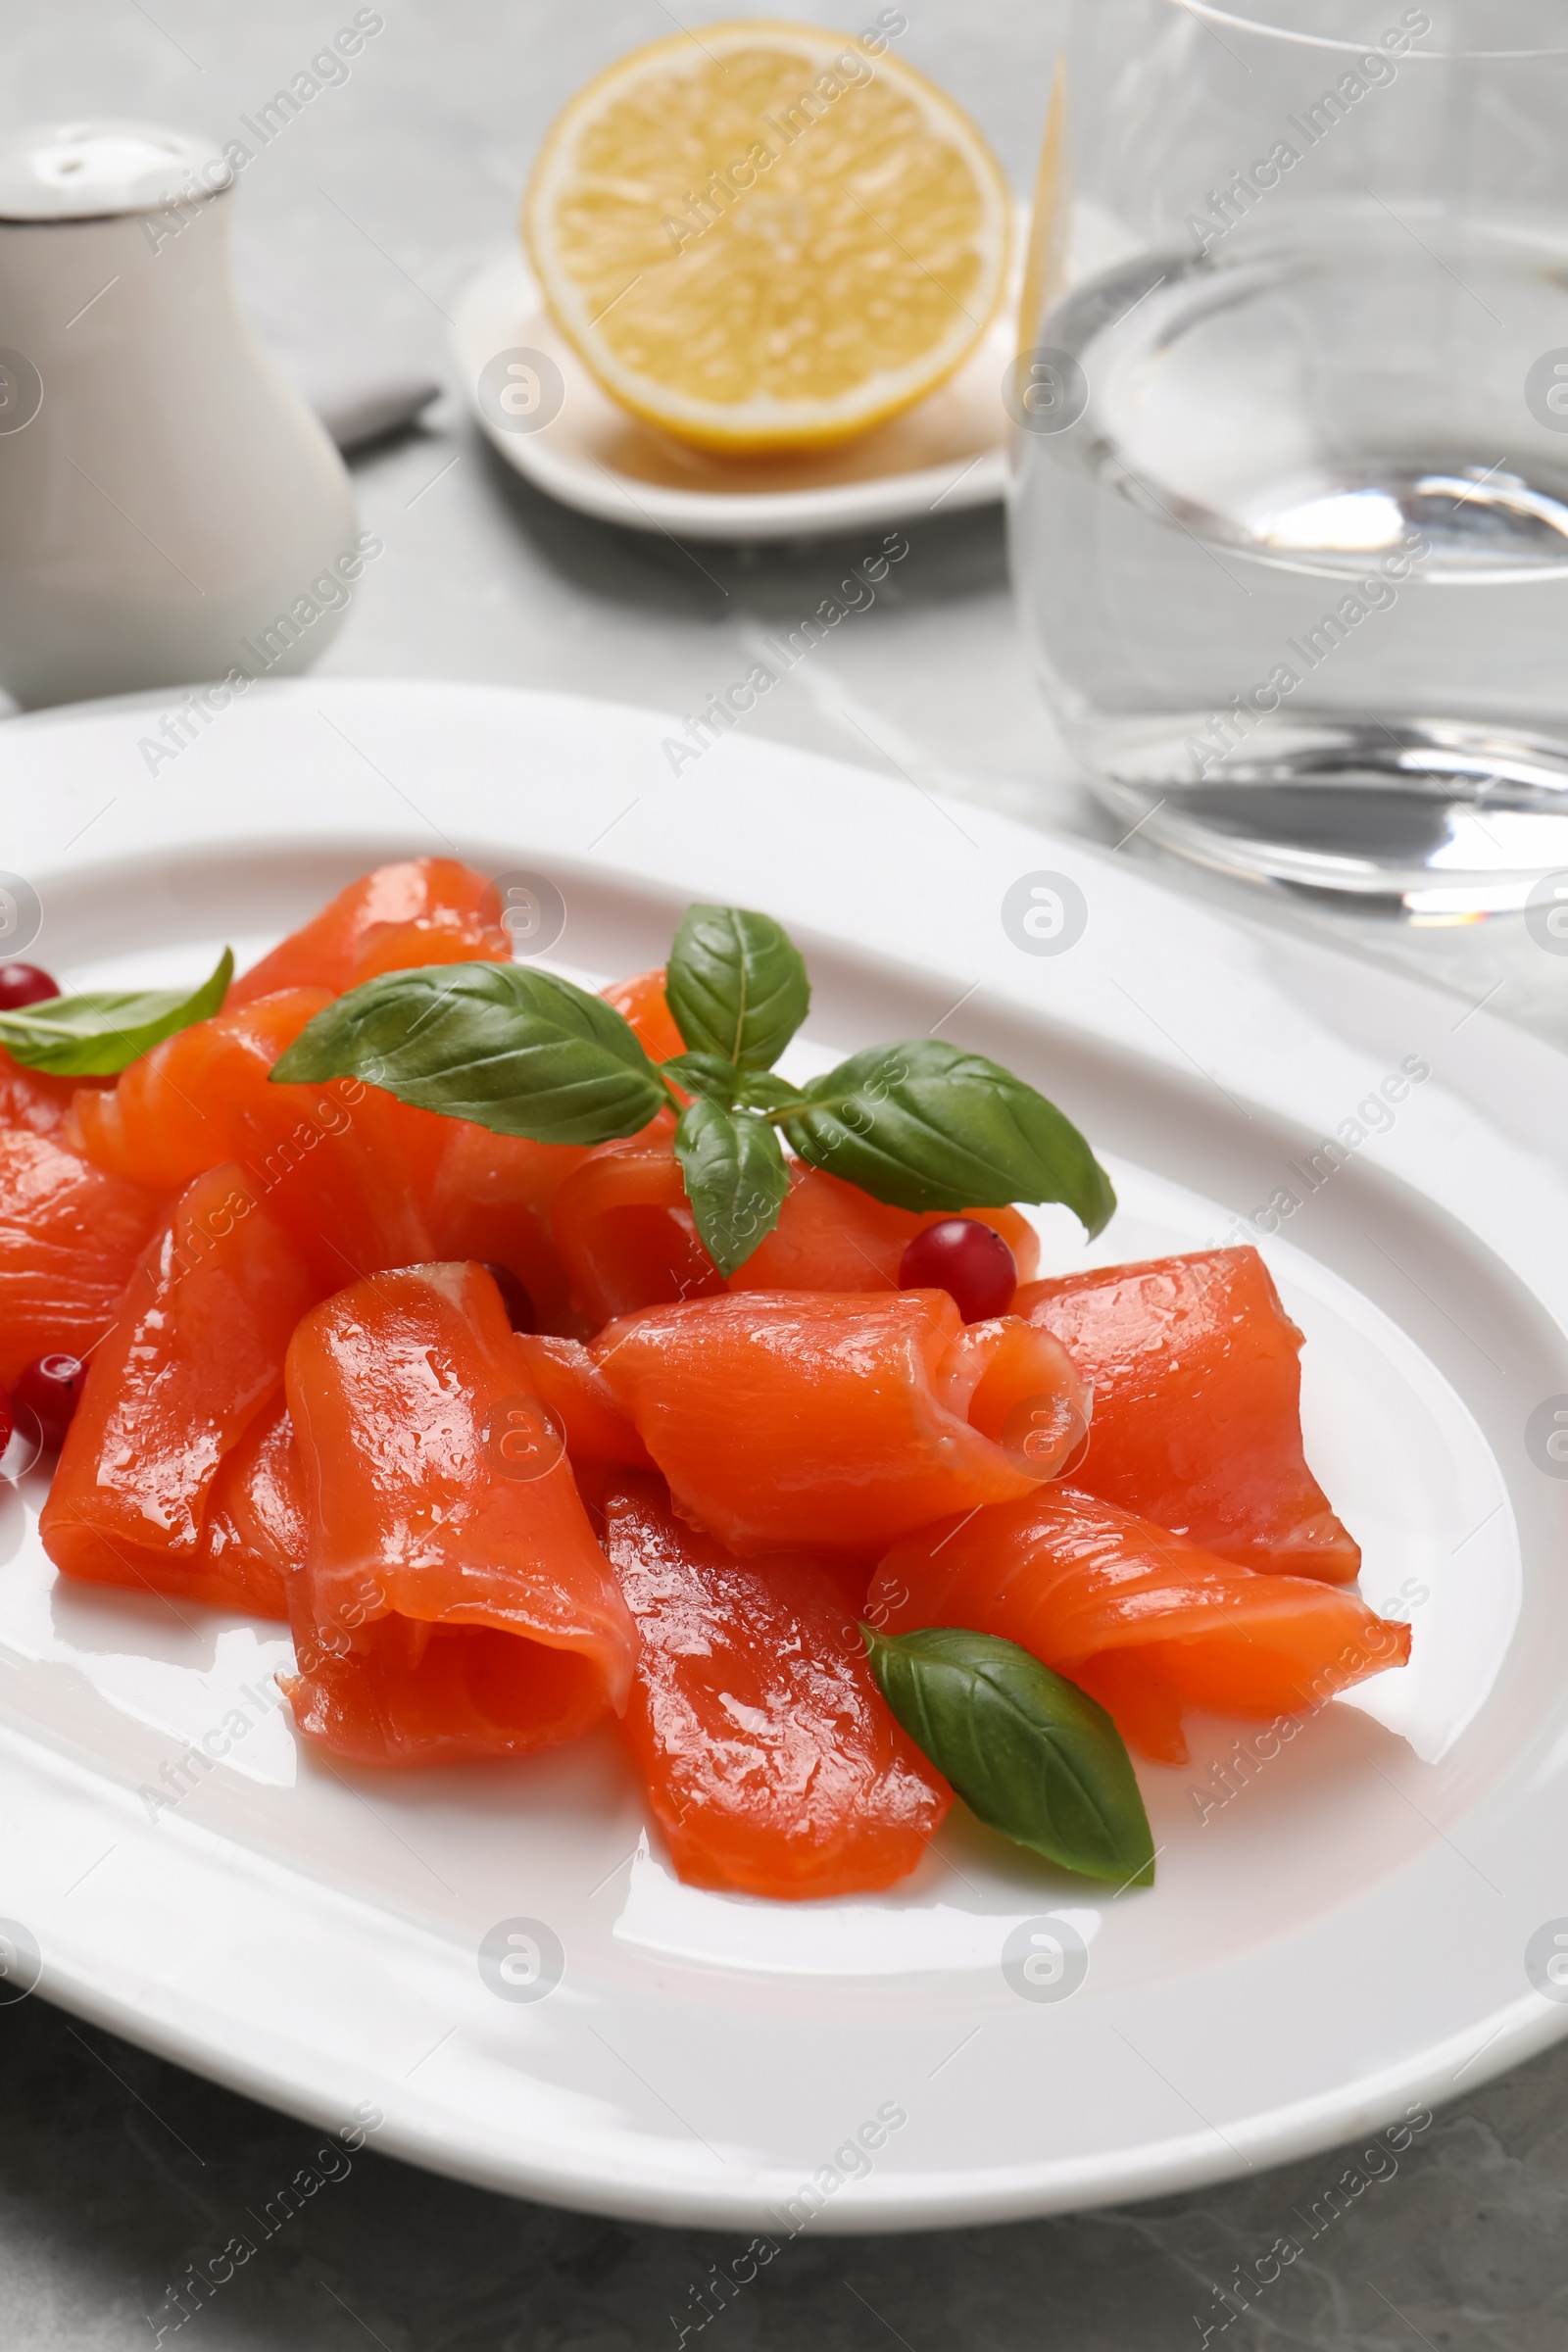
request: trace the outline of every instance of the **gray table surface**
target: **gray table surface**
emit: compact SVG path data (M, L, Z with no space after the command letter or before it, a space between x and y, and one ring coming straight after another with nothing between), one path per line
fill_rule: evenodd
M540 133L565 96L622 49L672 29L662 0L383 0L384 31L243 175L237 204L244 232L308 294L450 386L421 426L355 462L362 519L387 541L323 666L330 674L421 675L541 686L688 711L747 665L746 633L797 621L863 550L856 543L692 553L557 511L489 455L454 393L446 315L475 266L508 242L521 179ZM263 2204L309 2155L317 2135L29 2000L0 2011L0 2342L36 2351L146 2347L168 2285L235 2204ZM379 2343L391 2352L650 2352L675 2345L691 2286L736 2250L729 2239L563 2215L453 2185L368 2152L189 2326L189 2343L293 2352ZM1252 2260L1337 2177L1353 2150L1135 2210L907 2239L801 2239L714 2325L730 2352L768 2348L1133 2352L1199 2344L1231 2266ZM1401 2352L1411 2346L1558 2352L1568 2337L1568 2046L1476 2092L1459 2082L1429 2132L1219 2342L1258 2342L1292 2352ZM1000 515L986 513L924 522L885 592L746 722L781 739L988 802L1027 819L1107 842L1116 838L1082 788L1037 697L1009 600ZM0 124L93 113L142 116L227 136L355 13L292 0L74 0L71 8L10 12L0 72ZM1516 920L1426 931L1272 899L1166 866L1172 886L1298 927L1452 990L1457 1021L1474 1004L1568 1043L1568 964L1536 949ZM906 51L974 110L1021 189L1030 184L1058 0L908 0Z

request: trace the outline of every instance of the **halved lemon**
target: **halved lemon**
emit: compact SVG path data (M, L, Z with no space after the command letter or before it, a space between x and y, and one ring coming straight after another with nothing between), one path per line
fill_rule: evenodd
M602 386L627 409L690 444L738 453L801 449L842 441L910 406L954 371L978 342L1004 294L1012 201L1000 167L975 126L951 97L885 48L808 25L747 19L668 38L632 52L585 86L550 129L522 203L522 237L554 318Z

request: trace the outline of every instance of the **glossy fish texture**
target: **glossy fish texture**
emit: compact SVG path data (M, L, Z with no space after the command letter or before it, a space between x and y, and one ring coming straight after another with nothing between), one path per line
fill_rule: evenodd
M231 1011L281 989L320 988L333 997L371 975L375 944L397 929L423 921L439 928L469 922L494 929L501 925L502 906L497 887L473 869L454 859L426 858L384 865L349 883L325 907L232 983L224 1006ZM447 960L437 953L416 958L420 961ZM404 968L400 958L384 968Z
M1258 1251L1243 1247L1102 1269L1034 1284L1015 1300L1015 1312L1054 1331L1095 1389L1094 1429L1087 1456L1074 1474L1075 1485L1179 1533L1236 1564L1342 1584L1355 1581L1361 1553L1305 1463L1299 1411L1301 1334L1287 1316Z
M639 1137L594 1150L555 1198L555 1237L575 1299L593 1326L642 1307L762 1288L858 1293L892 1292L898 1288L900 1262L910 1240L944 1213L918 1215L883 1204L826 1172L795 1162L776 1228L725 1283L698 1238L666 1119ZM1032 1273L1039 1254L1034 1228L1013 1208L967 1211L992 1226L1008 1242L1022 1272Z
M167 1200L157 1192L96 1168L54 1136L24 1127L0 1132L0 1384L10 1387L32 1358L60 1349L85 1359L111 1325L143 1249L167 1212Z
M966 1327L945 1291L908 1291L882 1297L835 1293L732 1294L641 1312L608 1325L591 1351L669 1484L679 1511L741 1554L801 1544L854 1557L874 1557L900 1535L939 1517L1025 1494L1059 1465L1082 1437L1083 1386L1056 1341L1012 1317ZM999 1443L1014 1414L1040 1405L1055 1413L1052 1446L1042 1456L1021 1458Z
M627 1477L607 1494L607 1545L644 1643L622 1731L678 1873L689 1884L788 1899L870 1891L891 1886L915 1868L953 1801L947 1785L899 1727L874 1685L839 1583L827 1566L807 1556L777 1556L748 1566L677 1519L659 1479Z
M209 1495L198 1563L190 1587L191 1594L211 1605L269 1619L289 1619L288 1580L304 1563L307 1532L303 1479L282 1388L222 1458Z
M539 1424L523 1386L523 1368L493 1279L474 1263L413 1266L348 1287L303 1320L288 1350L286 1390L304 1473L311 1541L290 1612L313 1659L292 1693L300 1728L362 1760L393 1763L435 1754L524 1751L573 1737L606 1710L623 1708L638 1646L635 1629L582 1506L564 1448ZM448 1725L440 1716L444 1699L474 1690L474 1674L496 1702L464 1701ZM474 1726L499 1726L490 1747Z
M1109 1710L1129 1743L1160 1762L1184 1761L1183 1706L1252 1718L1305 1713L1341 1690L1408 1659L1411 1629L1378 1618L1358 1597L1315 1580L1243 1569L1103 1499L1053 1483L1029 1496L979 1511L967 1523L947 1520L890 1548L881 1562L866 1600L867 1619L887 1633L951 1624L1009 1639L1085 1689Z
M241 1170L231 1163L200 1176L183 1194L169 1225L145 1252L117 1320L90 1359L85 1389L67 1436L39 1527L46 1550L63 1572L90 1581L205 1598L203 1547L210 1496L224 1457L279 1393L289 1336L318 1294L304 1255L269 1210L250 1196Z
M410 1107L357 1079L336 1079L320 1085L272 1085L269 1074L281 1053L331 999L319 989L298 988L270 996L180 1032L128 1068L112 1093L78 1094L74 1113L86 1152L100 1165L174 1190L223 1160L242 1163L250 1190L287 1226L313 1262L322 1291L365 1273L429 1258L433 1245L419 1203L432 1190L453 1123Z

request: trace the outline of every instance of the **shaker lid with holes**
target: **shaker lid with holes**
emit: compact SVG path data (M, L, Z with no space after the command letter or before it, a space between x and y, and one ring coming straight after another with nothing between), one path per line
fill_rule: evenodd
M199 200L232 184L235 172L221 150L210 137L128 120L95 119L35 125L0 137L0 221L51 222L149 213Z

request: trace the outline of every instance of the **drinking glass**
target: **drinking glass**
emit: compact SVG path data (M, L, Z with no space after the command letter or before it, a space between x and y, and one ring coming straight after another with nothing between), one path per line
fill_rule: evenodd
M1104 800L1127 827L1225 871L1395 903L1438 920L1568 898L1568 9L1562 0L1075 0L1053 91L1017 362L1005 389L1017 429L1010 522L1016 594L1051 702Z

